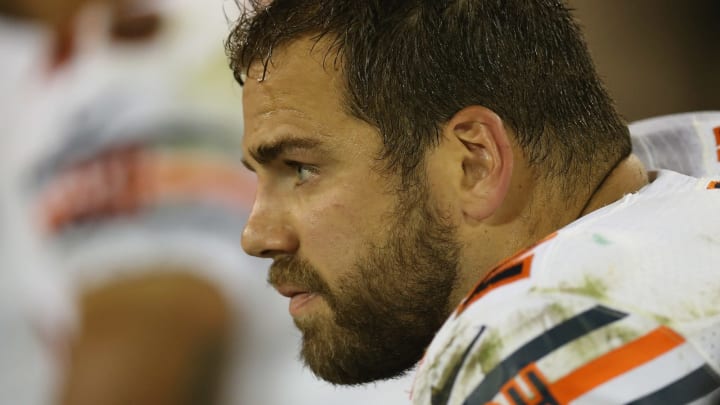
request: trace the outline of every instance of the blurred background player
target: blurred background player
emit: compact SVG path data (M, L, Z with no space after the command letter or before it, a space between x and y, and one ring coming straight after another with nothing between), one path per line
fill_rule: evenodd
M37 117L36 112L47 110L45 92L60 61L58 49L65 48L59 45L75 14L85 2L72 0L28 1L20 0L1 0L0 5L0 347L0 397L4 402L20 404L46 404L53 396L52 386L62 365L62 358L74 320L70 288L48 262L44 261L25 215L18 191L21 170L19 163L24 141L36 132L40 133L53 125L52 113Z
M75 331L72 353L61 381L61 401L65 404L133 404L219 403L236 404L327 403L404 402L411 382L404 380L375 387L339 390L315 379L291 359L295 352L296 333L285 321L284 300L270 300L259 291L265 288L263 268L240 251L238 239L254 189L239 161L240 121L239 91L233 83L221 45L227 29L221 2L161 1L150 3L122 3L109 10L97 9L80 18L74 58L54 76L52 88L46 86L44 95L56 118L51 129L22 144L20 162L28 213L42 233L38 249L51 257L54 271L64 274L78 296L79 325Z

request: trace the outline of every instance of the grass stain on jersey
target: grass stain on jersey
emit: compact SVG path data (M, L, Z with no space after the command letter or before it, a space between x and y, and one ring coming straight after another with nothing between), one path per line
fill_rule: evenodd
M695 302L685 304L685 312L692 320L696 320L717 317L720 313L720 309L709 305L699 305Z
M548 305L546 312L551 315L555 318L560 319L568 319L572 317L573 313L572 309L558 302L553 302Z
M503 342L499 334L491 330L485 338L478 352L478 361L483 372L485 374L489 373L501 360L501 351L503 346Z
M607 287L601 279L585 275L582 285L568 288L564 291L574 293L580 295L587 296L599 300L603 300L606 296L607 291Z
M457 340L461 340L459 332L455 330L452 338L445 345L442 352L450 358L446 360L441 356L442 361L438 364L437 360L429 367L437 374L434 378L435 381L432 385L432 396L434 397L440 394L444 389L452 389L452 387L445 387L449 384L454 384L457 377L456 371L460 370L461 365L466 359L465 352L468 348L456 343Z
M573 285L564 283L555 288L546 288L532 289L535 291L542 293L550 293L550 294L558 292L576 294L581 296L588 297L601 301L607 299L607 292L608 288L605 283L601 279L585 275L581 284Z
M465 361L454 385L462 387L475 387L480 381L480 377L486 375L494 369L502 360L501 354L503 347L503 340L497 331L486 332L487 334L482 337L482 342L477 349L472 351ZM441 383L436 386L443 387L448 383L449 376L446 372L440 379ZM449 364L455 364L463 360L461 357L454 354ZM439 395L439 390L433 392L433 395ZM445 372L453 367L445 367Z
M620 347L636 339L642 335L642 332L626 326L617 325L613 325L602 329L593 334L588 335L576 341L574 347L572 343L570 347L576 352L576 356L581 359L583 363L590 361L599 356L605 354L609 347L615 348Z
M593 234L592 238L594 242L600 245L605 246L612 244L612 242L601 235L596 233L597 234Z
M668 316L660 314L652 314L652 316L659 324L668 326L672 321L672 320L673 319Z
M611 325L586 335L567 344L560 350L543 360L543 366L548 372L551 378L558 378L563 374L562 370L570 369L581 366L609 352L609 351L622 346L642 335L643 330L635 330L630 327L619 325Z

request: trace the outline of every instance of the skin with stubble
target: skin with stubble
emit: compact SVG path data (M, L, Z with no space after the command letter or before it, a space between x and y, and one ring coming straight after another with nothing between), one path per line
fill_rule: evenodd
M246 132L244 145L247 165L256 172L260 181L255 207L243 239L243 246L251 253L275 259L269 274L269 282L285 295L292 297L291 310L296 325L303 333L302 357L314 372L333 383L350 384L396 376L413 366L417 355L430 341L449 311L449 294L456 280L459 249L452 226L428 195L425 176L414 179L412 186L402 189L398 179L380 174L375 167L381 141L365 123L351 118L337 107L340 103L338 89L332 86L324 88L314 85L329 78L315 56L280 62L263 83L251 79L244 91ZM309 62L309 70L294 65L296 60L302 63ZM307 103L298 103L297 97L307 97ZM304 72L304 80L297 80L297 72ZM291 94L286 86L295 86Z

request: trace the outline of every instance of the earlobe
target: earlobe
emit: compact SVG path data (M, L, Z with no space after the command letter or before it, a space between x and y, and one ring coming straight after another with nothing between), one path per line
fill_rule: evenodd
M491 110L481 106L469 106L457 112L449 122L447 127L455 138L463 145L461 193L461 201L463 213L466 218L476 221L482 221L493 215L500 207L507 194L512 175L513 157L509 136L501 118Z

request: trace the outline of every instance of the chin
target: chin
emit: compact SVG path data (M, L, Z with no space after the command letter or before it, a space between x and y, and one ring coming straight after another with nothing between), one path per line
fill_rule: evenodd
M366 333L356 333L350 330L343 328L326 318L313 317L305 319L296 320L296 324L303 334L302 345L300 356L307 367L319 378L332 384L347 386L360 385L382 380L400 377L413 367L422 355L422 349L413 354L407 351L390 350L377 339L367 339L376 334Z

